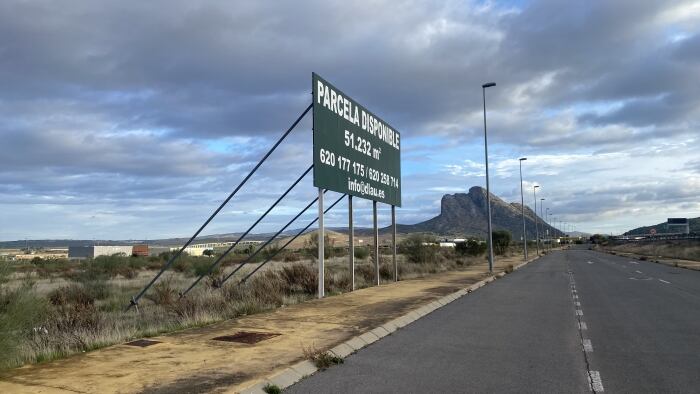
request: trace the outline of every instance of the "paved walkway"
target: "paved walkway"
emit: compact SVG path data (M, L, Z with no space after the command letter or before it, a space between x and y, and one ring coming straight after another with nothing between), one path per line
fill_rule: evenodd
M327 349L482 279L486 276L486 264L473 266L464 271L444 273L360 290L354 292L286 307L270 312L231 320L203 328L192 329L152 338L160 343L146 347L118 345L57 361L14 369L0 376L0 392L15 393L57 393L78 392L101 393L150 393L238 391L304 358L302 346L313 346L320 350ZM214 341L215 337L234 334L240 331L275 333L280 335L254 344ZM496 271L502 271L506 265L521 262L516 258L497 260Z

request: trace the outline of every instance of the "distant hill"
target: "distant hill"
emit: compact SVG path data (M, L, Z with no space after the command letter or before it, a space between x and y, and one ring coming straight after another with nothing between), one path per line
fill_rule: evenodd
M655 229L657 233L667 233L666 222L665 222L654 225L636 228L626 232L622 235L634 235L649 234L652 229ZM700 233L700 217L696 218L689 219L690 232L695 233Z
M444 235L472 235L484 237L487 233L487 215L486 192L484 188L475 186L471 188L467 194L461 193L443 195L441 202L441 211L439 215L426 221L412 225L398 225L397 232L429 232ZM493 230L506 230L512 233L513 239L520 239L522 235L522 222L521 203L507 203L491 193L492 222ZM555 229L542 221L527 205L525 211L526 230L528 239L534 239L536 233L535 218L537 217L539 229L542 235L544 229L548 229L550 234L555 234Z

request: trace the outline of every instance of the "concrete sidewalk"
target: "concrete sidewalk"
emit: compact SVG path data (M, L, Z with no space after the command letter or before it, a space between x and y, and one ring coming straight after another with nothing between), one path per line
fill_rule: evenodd
M420 308L486 278L487 266L483 264L472 266L463 271L436 274L429 277L398 282L281 308L274 311L235 319L204 327L151 338L159 343L145 347L119 345L43 364L28 366L8 371L0 375L0 392L15 393L61 393L74 392L107 393L237 392L252 386L270 376L304 359L303 347L326 350ZM212 338L238 333L242 331L280 334L254 344L217 341ZM500 272L509 264L518 265L523 259L517 258L497 259L496 271Z

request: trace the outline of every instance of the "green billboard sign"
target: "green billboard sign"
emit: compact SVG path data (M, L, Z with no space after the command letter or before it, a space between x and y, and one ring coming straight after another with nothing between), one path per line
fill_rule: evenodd
M400 134L385 122L319 76L315 72L312 76L313 94L313 120L314 186L401 207L401 183Z

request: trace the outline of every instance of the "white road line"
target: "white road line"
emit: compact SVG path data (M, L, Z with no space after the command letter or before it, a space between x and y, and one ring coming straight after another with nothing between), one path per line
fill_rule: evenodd
M635 272L640 274L644 273L642 272L638 270L635 271Z
M581 305L581 303L579 302L575 302L575 306L576 306L580 307Z
M657 279L660 281L667 284L670 284L671 282L661 279Z
M586 262L589 264L594 264L594 262L590 261Z
M582 310L578 309L576 311L576 315L579 316L583 316L583 314Z
M633 261L629 261L630 264L640 264L637 262Z
M579 298L577 294L576 296L574 293L573 298L574 299L578 299Z
M579 325L579 329L581 330L585 330L589 329L587 327L587 323L585 322L580 322Z
M588 353L593 352L593 348L592 343L590 339L583 339L583 343L584 351Z
M589 378L590 382L591 390L597 393L604 392L604 388L602 382L599 371L590 371L589 374Z

